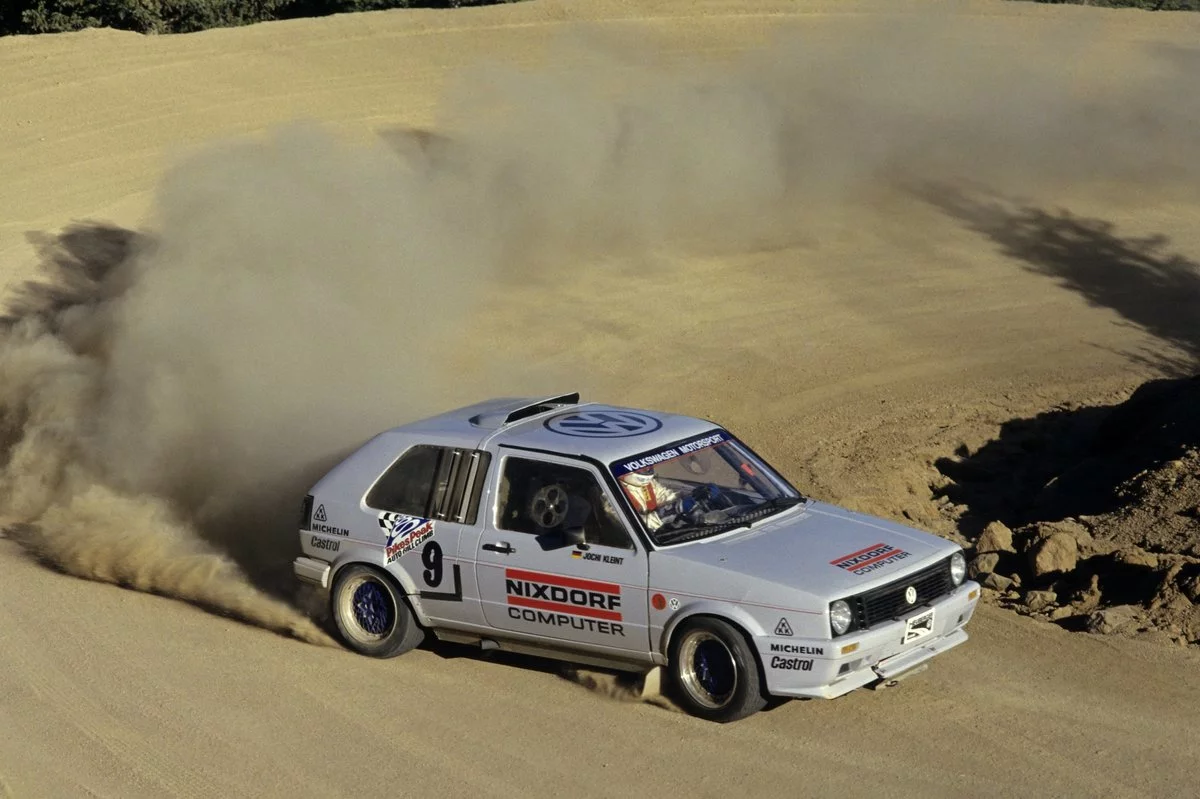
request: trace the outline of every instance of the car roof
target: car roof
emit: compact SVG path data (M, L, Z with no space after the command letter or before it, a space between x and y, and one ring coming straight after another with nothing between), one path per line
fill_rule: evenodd
M720 425L696 417L624 406L580 401L578 392L546 398L528 397L493 398L395 428L392 431L464 445L473 440L481 448L490 444L534 449L567 456L585 456L607 463L717 429Z

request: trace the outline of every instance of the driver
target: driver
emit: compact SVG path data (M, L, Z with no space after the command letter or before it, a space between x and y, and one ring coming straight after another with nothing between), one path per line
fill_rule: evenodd
M685 496L663 484L657 477L652 466L640 470L626 473L618 478L624 492L634 509L642 518L648 530L653 531L668 523L690 515L697 509L697 500L692 496ZM711 492L710 487L703 487L706 496Z

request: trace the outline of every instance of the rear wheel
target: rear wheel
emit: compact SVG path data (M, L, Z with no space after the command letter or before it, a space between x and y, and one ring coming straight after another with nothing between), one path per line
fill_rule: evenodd
M743 633L725 621L710 617L701 617L685 622L672 638L668 672L671 678L671 687L677 701L691 714L707 720L724 723L742 719L759 711L766 705L756 657Z
M398 588L386 575L374 568L363 565L352 565L341 570L335 580L330 597L332 614L340 635L348 647L361 654L381 658L395 657L418 646L424 638L424 634Z

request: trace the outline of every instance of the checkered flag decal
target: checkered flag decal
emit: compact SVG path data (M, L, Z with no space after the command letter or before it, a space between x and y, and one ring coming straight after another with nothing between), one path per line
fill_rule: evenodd
M397 522L401 519L406 517L401 514L393 512L381 512L378 518L378 522L382 530L386 533L390 534Z

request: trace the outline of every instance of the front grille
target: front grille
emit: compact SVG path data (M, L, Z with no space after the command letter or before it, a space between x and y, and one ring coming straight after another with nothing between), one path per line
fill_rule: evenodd
M918 606L937 600L952 591L953 585L950 573L950 563L948 558L921 571L855 597L851 601L855 619L855 629L866 629L880 622L891 620ZM909 586L915 587L917 592L916 602L910 605L903 596Z

